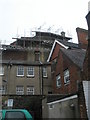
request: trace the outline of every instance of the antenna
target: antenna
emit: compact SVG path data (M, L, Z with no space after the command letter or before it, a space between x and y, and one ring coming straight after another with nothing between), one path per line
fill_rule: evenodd
M24 38L26 36L26 32L24 28Z
M41 30L41 26L37 28L39 29L37 30Z
M47 30L49 33L51 31L54 25L50 26L49 27Z
M49 31L51 30L51 27L50 27L46 30Z
M6 42L6 40L4 40L3 44L7 43Z
M72 37L72 35L70 31L68 29L67 31L67 35L70 37Z
M59 27L55 32L56 33L58 33L60 29Z
M63 32L63 28L61 26L55 30L55 34L60 34L61 32L62 30Z
M46 23L44 22L40 27L39 25L38 30L41 30L42 28Z
M17 32L16 37L18 38L19 37L18 30L18 26L17 28Z

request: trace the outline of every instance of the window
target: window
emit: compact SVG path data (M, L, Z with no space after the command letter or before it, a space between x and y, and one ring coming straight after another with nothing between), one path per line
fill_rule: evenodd
M17 71L17 76L24 76L24 67L22 66L18 66Z
M35 61L40 61L40 52L38 51L39 52L35 52Z
M31 66L27 68L27 76L34 76L34 67Z
M32 86L27 86L27 95L34 95L34 87Z
M0 94L5 94L5 86L3 85L1 86L0 87Z
M68 69L64 71L64 83L66 84L70 82L69 70Z
M46 67L43 67L43 77L47 77L47 71Z
M6 114L5 118L8 119L15 119L16 120L16 118L19 120L20 119L25 120L25 114L23 112L19 111L7 111Z
M17 86L16 89L16 94L19 95L23 95L24 93L24 87L22 86Z
M0 75L4 75L4 67L0 66Z
M50 104L49 107L49 109L53 109L54 108L54 104Z
M60 74L56 76L56 83L57 87L60 87L61 85L61 79Z

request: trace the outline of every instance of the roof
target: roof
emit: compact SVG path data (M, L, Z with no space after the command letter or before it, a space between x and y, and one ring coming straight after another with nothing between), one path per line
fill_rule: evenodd
M70 97L71 99L72 96L76 96L77 94L78 93L75 93L71 94L52 94L47 96L47 102L48 104L55 103L57 101L58 102L62 100L66 99Z
M0 60L1 65L2 64L15 65L25 65L36 66L40 66L47 65L45 66L50 65L52 64L50 62L46 62L42 63L40 61L34 62L29 62L25 60Z
M77 27L76 30L77 31L84 32L88 33L88 30L81 28Z
M57 40L66 46L73 48L79 48L78 44L64 40Z
M49 36L61 39L64 37L62 35L61 35L50 32L39 31L35 31L37 36L39 35L44 36L42 35L47 36ZM68 40L73 39L71 37L67 37L65 36L66 39Z
M83 63L85 58L86 50L82 49L67 49L67 50L62 48L60 49L70 60L80 68L82 69L83 67Z
M69 42L65 40L63 40L57 39L59 40L55 40L53 44L52 48L47 61L50 61L51 56L52 56L54 49L56 45L57 44L58 44L66 49L70 48L68 47L73 48L79 48L78 45L79 44Z

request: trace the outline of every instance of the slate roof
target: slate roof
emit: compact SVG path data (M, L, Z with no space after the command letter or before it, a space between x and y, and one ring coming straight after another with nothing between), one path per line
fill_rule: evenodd
M54 38L56 38L59 39L57 38L61 39L64 37L61 35L50 32L45 32L47 31L43 32L45 31L34 31L36 32L36 36L41 36L39 35L44 36L50 36ZM73 39L70 37L66 37L65 35L65 39L68 40Z
M78 44L70 42L67 41L63 39L64 40L58 39L56 39L53 44L52 48L47 61L50 61L52 55L54 50L56 49L54 49L56 44L58 44L67 49L68 48L80 49L78 45Z
M75 43L64 40L62 40L58 39L59 43L60 42L66 46L73 48L79 48L79 45Z
M39 61L35 62L28 62L25 60L0 60L0 65L1 63L3 64L7 64L11 65L9 64L14 65L26 65L39 66L46 65L50 65L52 64L48 62L40 63Z
M83 63L85 58L86 50L82 49L64 49L62 48L60 49L69 59L81 69L83 68Z
M77 95L77 91L76 93L70 94L55 94L47 95L47 103L49 103L63 99L74 95Z

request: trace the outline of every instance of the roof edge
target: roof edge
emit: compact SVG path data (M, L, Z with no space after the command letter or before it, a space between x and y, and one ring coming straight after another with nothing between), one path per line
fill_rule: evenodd
M57 40L56 41L56 38L54 42L51 50L49 56L47 60L47 62L49 62L53 52L54 48L56 44L57 43L66 49L68 49L68 46L66 46Z

